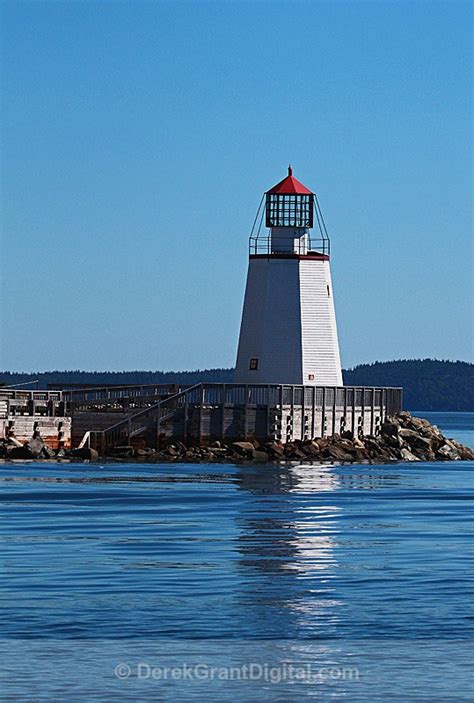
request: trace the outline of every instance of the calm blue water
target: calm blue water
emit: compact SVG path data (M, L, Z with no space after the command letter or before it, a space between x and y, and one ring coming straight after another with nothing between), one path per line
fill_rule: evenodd
M474 628L472 566L473 462L342 466L124 465L0 464L2 557L0 662L4 672L0 699L7 701L249 701L427 701L473 701L471 670ZM424 414L449 435L474 445L474 414Z

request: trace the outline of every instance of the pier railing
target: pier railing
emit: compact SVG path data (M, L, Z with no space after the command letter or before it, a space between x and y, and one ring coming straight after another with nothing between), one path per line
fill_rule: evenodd
M182 390L182 386L175 384L143 384L134 385L87 387L63 390L63 395L68 413L73 414L78 411L97 411L138 409L149 407L168 397L174 395Z
M202 383L187 389L188 402L207 404L290 405L311 406L311 405L328 407L336 404L337 407L354 405L367 407L373 405L386 405L388 414L394 414L402 410L402 389L385 387L349 387L313 386L274 384L238 384Z

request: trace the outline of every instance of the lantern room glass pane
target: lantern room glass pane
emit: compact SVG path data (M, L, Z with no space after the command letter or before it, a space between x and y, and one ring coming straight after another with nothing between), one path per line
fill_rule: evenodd
M300 228L313 227L313 194L301 195L291 195L267 194L266 199L266 227L296 227Z

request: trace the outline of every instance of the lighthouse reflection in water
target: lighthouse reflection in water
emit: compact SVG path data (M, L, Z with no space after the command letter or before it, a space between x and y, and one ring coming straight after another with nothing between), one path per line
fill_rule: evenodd
M255 610L255 628L280 637L292 637L303 632L310 636L336 628L340 618L339 611L344 603L336 597L335 579L337 570L338 524L342 509L331 500L331 494L340 488L340 479L329 467L288 466L270 475L259 472L244 472L240 477L242 488L252 494L253 500L248 501L248 515L241 513L239 519L241 533L239 550L242 556L240 564L242 571L250 578L242 593L249 607Z

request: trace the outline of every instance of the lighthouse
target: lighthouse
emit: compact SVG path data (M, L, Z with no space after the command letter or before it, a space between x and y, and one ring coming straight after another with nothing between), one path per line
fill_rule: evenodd
M265 193L260 203L249 240L249 263L234 381L238 383L255 384L287 384L317 386L343 386L330 266L330 241L316 195L294 177L290 166L286 177Z

